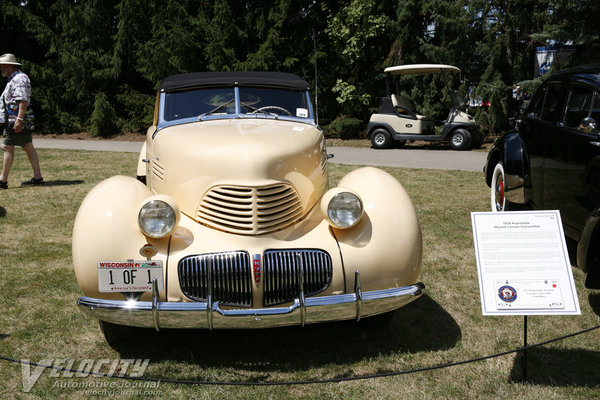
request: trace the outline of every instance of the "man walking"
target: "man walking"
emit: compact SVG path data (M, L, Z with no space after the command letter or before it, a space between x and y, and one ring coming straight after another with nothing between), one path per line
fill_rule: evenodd
M34 177L21 183L21 185L40 185L44 183L40 168L38 155L33 145L31 133L24 128L24 117L31 100L31 85L28 76L19 69L21 65L13 54L3 54L0 58L0 69L2 76L7 79L7 84L1 96L0 107L0 124L4 126L3 130L4 136L2 147L4 152L2 170L0 177L0 189L8 189L8 176L14 160L14 146L21 146L28 157L34 173Z

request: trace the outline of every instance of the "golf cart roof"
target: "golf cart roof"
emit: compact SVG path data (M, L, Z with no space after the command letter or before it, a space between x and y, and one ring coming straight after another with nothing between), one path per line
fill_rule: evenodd
M453 72L460 73L460 69L454 66L441 64L411 64L407 65L404 65L389 67L384 70L386 73L390 73L394 75L418 75L433 74L437 74L445 72Z

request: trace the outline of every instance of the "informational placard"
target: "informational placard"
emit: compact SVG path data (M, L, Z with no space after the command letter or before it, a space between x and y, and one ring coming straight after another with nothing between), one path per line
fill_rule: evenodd
M559 210L547 211L489 212L475 212L471 214L483 315L580 315L580 309L565 240Z

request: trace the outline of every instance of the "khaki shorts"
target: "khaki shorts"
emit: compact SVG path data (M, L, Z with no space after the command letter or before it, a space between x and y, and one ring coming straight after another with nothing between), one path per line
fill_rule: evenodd
M3 144L6 145L18 146L22 147L27 144L32 142L32 136L30 132L23 130L19 133L15 133L11 126L5 126L4 130L4 135Z

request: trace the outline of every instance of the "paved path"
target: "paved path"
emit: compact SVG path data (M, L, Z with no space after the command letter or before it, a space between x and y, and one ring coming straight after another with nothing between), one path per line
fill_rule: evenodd
M384 166L414 168L424 168L448 170L460 170L481 172L486 160L487 153L482 151L453 151L448 149L440 150L400 149L376 150L369 148L347 147L329 147L327 151L335 156L329 162L342 164ZM102 151L140 152L142 142L58 139L40 139L34 138L34 145L38 148L67 149Z
M413 168L423 168L449 170L455 170L474 171L481 172L486 161L487 153L482 151L467 151L439 150L405 149L398 149L376 150L369 148L343 147L330 147L327 151L335 156L329 162L336 163L358 165L387 166Z
M111 140L85 140L63 139L42 139L34 138L33 143L36 148L59 149L87 150L96 151L138 152L140 151L143 143L141 142L134 142Z

